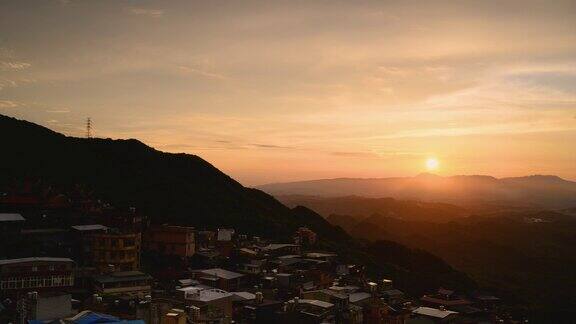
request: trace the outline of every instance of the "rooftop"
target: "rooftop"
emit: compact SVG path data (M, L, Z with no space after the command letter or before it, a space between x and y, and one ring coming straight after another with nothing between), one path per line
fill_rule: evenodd
M330 308L334 306L334 304L318 300L306 299L301 299L300 298L299 303L303 303L312 305L317 306L323 308Z
M351 293L349 296L349 301L352 303L358 302L364 300L365 300L371 297L371 294L366 292L358 292L356 293Z
M109 227L102 225L98 224L95 224L91 225L80 225L70 226L74 229L80 231L86 231L103 230L107 230L108 228Z
M382 294L387 296L390 297L397 296L401 296L405 294L401 291L397 289L391 289L389 290L383 291Z
M107 275L102 275L93 278L97 282L103 283L122 282L130 281L147 280L153 278L149 275L139 271L127 271L125 272L118 272Z
M212 269L200 270L199 272L206 275L216 276L216 277L229 280L239 278L245 276L242 274L226 270L219 268L214 268Z
M223 290L214 288L212 289L205 289L188 293L186 293L186 299L191 300L205 302L216 300L233 296L233 294Z
M238 297L239 297L240 300L254 300L256 295L249 292L241 291L243 292L232 292L232 294Z
M270 244L262 248L262 250L267 251L275 250L284 248L289 247L298 247L298 245L292 244L278 244L272 243L274 244Z
M218 241L231 241L232 239L233 234L234 236L235 231L234 229L218 229L217 238Z
M470 301L469 301L465 299L457 298L459 299L447 299L441 298L434 296L430 296L426 295L421 298L421 301L429 303L447 306L464 305L470 304Z
M427 307L419 307L412 311L414 314L421 315L443 319L453 314L459 314L456 312Z
M25 221L25 218L19 214L15 213L0 213L0 222L19 221Z
M313 252L311 252L306 254L306 257L311 258L324 258L333 257L337 257L337 254L331 253Z
M73 260L69 258L47 257L26 257L28 258L10 259L6 259L0 260L0 265L14 264L28 262L74 262Z

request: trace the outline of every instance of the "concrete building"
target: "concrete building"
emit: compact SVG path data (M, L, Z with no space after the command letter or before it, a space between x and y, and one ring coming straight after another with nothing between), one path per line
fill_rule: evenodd
M26 296L18 300L19 319L26 321L28 320L49 321L67 317L73 314L71 299L71 295L64 293L51 293L39 294L36 292L28 292Z
M441 323L455 323L457 320L457 312L447 310L443 308L422 307L418 307L412 311L412 315L410 319L406 323L412 324Z
M196 279L202 283L209 286L225 290L236 291L241 289L242 283L242 279L246 276L242 274L230 271L219 268L214 268L212 269L201 270L196 273Z
M28 258L0 260L0 295L18 295L23 292L34 291L42 292L45 291L61 291L70 288L74 285L74 269L75 265L74 261L68 258L33 257Z
M112 270L115 271L134 271L139 270L140 266L141 238L141 233L125 233L112 230L105 231L107 232L93 234L92 237L93 264L99 271L104 272Z
M185 311L181 309L172 309L168 312L162 317L161 324L187 324L188 320L188 317Z
M25 218L19 214L15 213L0 213L0 233L8 233L16 231L17 233L21 229L22 225L25 221Z
M143 243L145 249L151 251L167 255L176 255L182 257L190 257L194 255L195 251L195 239L194 228L190 227L165 225L152 227L145 235Z
M143 298L151 293L152 277L139 271L128 271L126 272L117 272L106 275L98 276L94 278L94 291L98 294L104 296L122 296Z
M201 323L217 323L226 324L231 323L233 312L233 300L235 295L224 290L212 288L213 289L203 289L190 291L186 293L185 300L188 305L196 307L198 313L192 318Z
M93 247L94 249L93 237L95 234L104 233L108 231L108 227L98 224L93 224L89 225L79 225L71 226L72 238L75 243L73 247L74 258L79 266L87 266L91 265L94 259L94 254Z

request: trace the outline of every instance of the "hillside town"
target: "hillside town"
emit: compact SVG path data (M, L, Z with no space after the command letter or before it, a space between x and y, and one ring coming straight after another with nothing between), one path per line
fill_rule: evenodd
M0 323L73 323L84 324L95 323L164 324L301 323L399 324L412 323L512 323L500 311L500 298L485 292L465 295L448 287L441 287L422 296L410 296L395 285L394 279L371 276L362 264L354 264L322 246L319 235L307 227L298 228L288 241L238 232L233 228L200 228L151 222L152 215L142 215L136 207L116 208L92 197L78 187L64 192L45 186L40 189L23 185L0 194L0 233L3 243L0 252Z

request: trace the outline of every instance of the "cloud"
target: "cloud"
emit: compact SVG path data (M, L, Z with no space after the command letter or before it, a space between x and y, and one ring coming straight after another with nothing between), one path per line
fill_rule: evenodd
M0 79L0 90L2 90L5 88L13 88L30 83L33 83L37 81L34 79L21 78L16 80L10 79Z
M251 146L259 148L274 149L294 149L294 147L286 146L275 145L267 144L251 144Z
M330 152L331 155L341 157L363 158L371 158L378 157L374 154L369 152L357 152L337 151L333 151L335 152Z
M55 109L51 110L46 110L47 113L51 113L60 114L70 113L70 110L68 109Z
M32 65L30 63L24 62L17 62L3 61L5 62L0 62L0 70L5 70L3 71L12 70L23 70L28 68Z
M159 9L155 9L135 8L129 8L128 7L127 12L133 15L143 16L147 16L153 18L159 18L163 17L164 13L164 10Z
M229 77L223 74L222 74L215 72L209 70L204 67L198 66L193 67L189 66L178 66L178 69L182 72L186 73L187 74L194 74L202 76L210 79L219 80L225 80L229 79Z
M20 106L20 104L14 101L8 100L0 100L0 108L16 108Z

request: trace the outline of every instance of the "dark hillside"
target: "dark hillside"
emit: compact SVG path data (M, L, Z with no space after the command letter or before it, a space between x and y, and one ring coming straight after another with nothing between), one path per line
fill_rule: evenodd
M322 217L310 209L303 207L288 208L271 196L259 190L246 188L198 156L187 154L173 154L157 151L136 140L86 139L67 137L40 126L0 115L0 143L2 150L0 161L0 188L22 179L31 178L62 187L80 185L93 191L95 197L102 198L118 207L136 206L143 214L151 216L153 222L196 226L200 228L212 228L221 226L234 227L240 232L287 241L298 227L307 226L320 235L321 247L337 252L348 261L365 265L372 274L379 276L388 276L407 285L399 287L410 293L417 294L437 288L436 283L441 281L444 286L471 289L476 285L463 274L448 267L434 273L432 277L438 276L437 280L419 280L416 272L401 265L396 265L392 259L384 260L370 253L376 249L367 249L365 244L353 239L340 228L331 225ZM431 255L422 256L418 253L414 257L424 263L441 264L443 261Z

